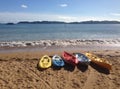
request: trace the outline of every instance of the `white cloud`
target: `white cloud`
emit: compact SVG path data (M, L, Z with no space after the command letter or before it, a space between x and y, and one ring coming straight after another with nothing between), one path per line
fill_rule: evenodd
M2 22L3 23L8 22L12 22L27 21L44 21L42 20L47 21L57 21L72 22L77 21L78 22L82 21L95 20L93 21L98 20L98 21L107 20L115 20L120 21L120 18L115 17L103 16L99 17L101 16L95 16L97 17L93 16L95 17L91 16L74 16L66 15L52 14L48 14L34 13L30 13L16 12L17 13L13 12L0 12L0 24Z
M60 4L61 7L67 7L69 5L67 4Z
M23 5L20 6L23 8L28 8L28 6L23 4Z
M69 16L58 15L58 19L66 22L72 22L77 20L77 17Z
M111 15L116 16L120 16L120 13L111 13Z
M67 16L63 15L49 14L34 13L24 13L20 12L22 13L18 12L14 13L8 12L3 12L1 13L0 14L0 22L12 22L27 21L44 21L42 20L47 21L59 21L72 22L77 20L77 18L75 17L69 16L65 15Z

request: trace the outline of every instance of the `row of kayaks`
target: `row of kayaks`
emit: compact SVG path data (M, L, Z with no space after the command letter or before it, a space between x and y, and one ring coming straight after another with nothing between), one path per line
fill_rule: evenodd
M84 53L86 54L79 53L75 53L71 54L67 52L64 51L62 55L62 57L58 55L54 55L53 57L47 56L49 55L44 55L39 61L38 66L41 68L48 68L52 66L52 65L58 67L62 67L66 64L64 63L67 63L74 66L78 64L87 65L89 65L91 61L92 62L93 62L98 65L104 68L111 70L111 66L112 67L110 63L106 60L98 57L95 55L91 53Z

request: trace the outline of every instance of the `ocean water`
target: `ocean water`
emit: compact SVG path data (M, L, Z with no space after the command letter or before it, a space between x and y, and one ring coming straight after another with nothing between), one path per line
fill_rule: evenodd
M8 25L2 25L4 24L0 25L0 41L30 41L45 40L49 40L66 39L119 39L120 37L120 24L24 24Z

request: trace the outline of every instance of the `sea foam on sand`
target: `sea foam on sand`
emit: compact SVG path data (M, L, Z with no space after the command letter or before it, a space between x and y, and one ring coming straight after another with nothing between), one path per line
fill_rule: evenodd
M20 47L35 46L68 46L75 45L73 46L78 45L76 46L83 45L94 45L92 44L97 45L113 45L120 46L120 39L116 39L102 40L104 39L100 40L91 40L81 39L77 39L69 40L71 39L68 39L64 40L47 40L33 41L18 41L4 42L0 42L0 47Z

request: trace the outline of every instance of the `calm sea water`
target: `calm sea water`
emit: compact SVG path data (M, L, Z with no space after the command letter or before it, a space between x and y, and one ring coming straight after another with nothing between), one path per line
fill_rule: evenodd
M0 41L29 41L45 39L51 39L49 40L56 39L116 39L120 38L120 24L18 24L16 25L0 25Z

